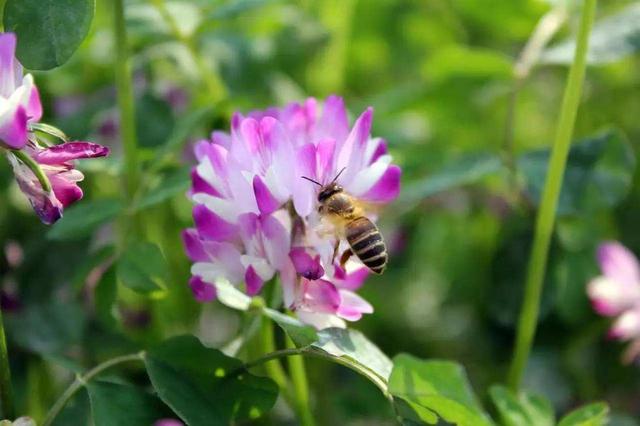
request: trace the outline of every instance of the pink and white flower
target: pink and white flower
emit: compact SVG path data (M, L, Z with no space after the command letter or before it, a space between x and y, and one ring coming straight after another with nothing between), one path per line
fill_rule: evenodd
M592 303L594 310L601 315L606 316L617 317L608 333L610 338L626 341L630 340L634 341L623 358L630 361L636 358L640 353L640 264L634 254L621 244L616 242L607 242L600 245L597 252L597 256L602 275L591 280L588 285L587 292Z
M87 142L67 142L59 145L49 146L44 142L39 140L31 130L31 126L38 122L43 114L38 91L30 74L24 76L22 67L15 58L16 38L13 33L1 33L0 38L0 151L6 150L18 184L22 192L26 195L35 211L45 224L51 224L60 218L65 207L82 198L83 193L77 183L84 178L83 174L74 168L72 160L105 156L110 152L107 147ZM51 190L45 189L35 173L40 172L50 184Z
M22 150L34 160L47 177L51 185L51 191L46 191L30 167L21 161L13 154L8 155L17 182L21 190L27 197L35 212L45 224L52 224L62 217L64 208L79 200L83 197L83 192L77 183L84 179L84 175L78 170L74 168L73 160L100 157L108 155L109 150L104 146L88 142L69 142L44 148L30 141Z
M42 113L42 108L38 91L31 74L23 75L22 67L15 58L16 38L13 33L1 33L0 38L0 146L12 149L19 149L25 146L28 140L28 123L40 120Z
M329 225L317 213L317 187L301 177L305 176L323 183L329 182L344 168L338 181L348 193L368 203L385 204L395 199L399 192L401 169L393 165L384 140L370 137L373 114L371 107L361 114L350 129L343 99L332 95L325 102L322 111L314 98L279 109L253 112L245 116L236 113L231 120L231 133L213 132L211 140L197 142L194 150L199 164L193 169L190 196L195 204L193 211L195 228L186 230L183 235L188 255L194 263L192 272L198 279L214 288L217 280L224 279L239 287L243 283L248 295L258 294L264 283L276 276L280 278L285 306L295 311L302 320L318 327L345 325L343 320L354 321L374 309L355 293L368 273L365 266L352 260L345 271L335 264L348 245L342 241L336 253L337 240Z

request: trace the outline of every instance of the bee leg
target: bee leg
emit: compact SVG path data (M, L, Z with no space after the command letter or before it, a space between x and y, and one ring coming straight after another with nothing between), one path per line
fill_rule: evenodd
M348 248L342 255L340 259L340 267L344 269L346 263L353 254L351 248Z
M339 244L340 246L340 241L338 240L337 239L334 245L333 258L334 260L337 256L338 254Z

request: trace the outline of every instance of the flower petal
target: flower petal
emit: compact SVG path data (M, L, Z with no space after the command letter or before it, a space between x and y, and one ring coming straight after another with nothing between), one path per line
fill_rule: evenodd
M341 302L337 314L342 318L349 321L359 321L364 313L368 314L373 313L373 307L365 300L353 292L346 290L340 290Z
M341 177L341 181L345 186L352 180L357 172L361 169L364 162L365 152L370 133L373 116L373 110L369 106L365 111L356 121L352 129L343 146L338 147L339 153L337 165L337 169L340 170L344 167L347 168Z
M361 287L370 273L369 269L365 266L362 263L350 260L346 266L347 271L338 265L335 265L334 282L335 285L340 288L354 291Z
M330 138L341 142L345 140L349 133L349 128L348 119L343 99L335 95L331 95L325 100L322 116L316 128L316 138Z
M84 178L82 173L77 170L71 170L49 175L49 179L51 184L52 189L57 199L61 202L64 207L66 207L83 198L83 191L76 183Z
M321 278L324 274L324 270L321 265L320 260L320 256L318 255L314 258L302 247L295 247L289 252L289 256L294 265L296 272L306 279L315 280Z
M304 323L312 326L318 330L322 330L328 328L346 328L346 323L341 319L337 316L332 314L320 313L304 311L301 310L296 312L297 317Z
M614 323L608 334L609 338L620 340L626 340L640 337L640 306L623 313Z
M193 209L194 222L201 237L208 239L219 241L225 241L233 239L237 235L238 227L234 224L230 223L204 205L196 205Z
M379 179L368 191L361 195L362 199L371 202L384 203L392 201L398 196L400 190L401 168L395 165L390 165Z
M278 201L270 191L265 182L261 179L259 175L255 175L253 179L253 188L256 199L257 204L261 214L268 215L275 211L279 208L282 203Z
M21 68L15 58L16 40L15 34L11 33L0 33L0 96L7 98L14 92L19 83Z
M49 147L38 152L34 157L40 164L55 165L78 159L103 157L109 154L109 148L98 144L87 142L69 142Z
M304 310L319 313L336 313L340 305L341 300L340 295L337 289L331 282L324 280L309 280L302 278L302 298L299 307Z
M281 222L273 216L261 216L260 221L263 237L263 244L266 256L270 264L275 268L280 269L288 260L288 255L290 248L291 237Z
M632 286L640 287L640 266L636 257L628 249L618 242L607 242L600 245L597 252L597 257L601 268L604 275L622 284Z
M199 175L197 166L191 169L191 175L192 185L190 193L192 195L198 193L203 193L211 195L217 197L222 197L222 194L217 191L212 185Z
M194 228L190 228L182 231L182 238L185 248L187 255L191 261L196 262L203 262L208 260L209 258L204 248L202 241L199 236L198 231Z
M594 310L601 315L608 316L614 316L631 307L640 302L640 289L633 287L626 286L608 277L601 276L592 280L587 287L587 292L591 300Z
M211 284L204 281L201 277L197 276L193 276L189 281L189 286L196 300L203 303L212 301L216 299L217 293L215 286Z
M246 271L245 276L246 291L249 296L254 296L258 294L262 288L264 284L264 282L260 276L256 272L253 266L249 266Z
M20 149L24 147L27 142L27 122L28 118L25 109L20 105L15 102L11 102L0 99L0 144L5 144L11 149Z

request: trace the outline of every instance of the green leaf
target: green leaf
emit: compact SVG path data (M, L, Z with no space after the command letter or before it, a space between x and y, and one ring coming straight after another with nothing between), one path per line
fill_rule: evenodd
M318 340L318 335L315 329L312 327L303 323L297 319L269 308L264 308L263 313L277 323L293 341L296 347L300 348L309 346L317 340Z
M151 425L157 420L163 417L168 410L158 398L133 386L106 382L91 382L87 387L90 399L93 422L95 426L128 426Z
M185 194L190 185L189 168L182 168L164 177L156 187L152 189L145 195L134 205L133 210L137 211L154 206L167 200L180 193Z
M83 335L85 323L85 316L82 307L72 302L50 302L39 304L32 304L17 313L6 315L5 319L9 334L19 345L34 352L42 354L49 354L60 353L67 350L73 345L79 344Z
M402 191L398 205L418 202L423 199L451 189L466 185L472 184L489 175L500 171L501 167L501 162L498 156L491 154L483 154L465 156L455 161L447 166L424 179L413 182L407 185Z
M558 424L558 426L599 426L607 424L607 419L609 411L608 404L600 402L602 403L594 403L577 409L571 412L562 418Z
M619 60L640 50L640 3L635 2L622 9L617 13L599 20L594 26L591 32L587 59L589 64L604 64ZM550 47L543 53L541 59L543 63L568 65L572 63L576 45L575 38L571 38Z
M102 276L95 289L94 299L96 316L108 329L115 329L117 324L115 304L117 299L117 279L116 268L112 265Z
M144 93L136 102L136 130L140 143L140 147L153 148L161 146L174 129L174 120L173 113L169 104L163 100L156 97L148 93Z
M350 362L354 362L360 366L365 368L380 378L386 383L390 375L393 366L391 360L374 344L369 340L360 332L354 329L328 328L317 332L319 340L312 345L314 348L319 349L336 357Z
M161 399L168 405L190 426L204 426L227 425L235 419L258 418L272 408L277 397L278 387L271 379L255 376L243 370L243 365L241 361L227 356L218 350L204 347L198 339L192 336L180 336L168 340L149 351L145 361L148 374L155 389Z
M87 35L93 18L95 7L95 0L7 0L4 11L4 25L5 31L15 32L18 40L16 56L26 68L40 70L48 70L64 64L72 55Z
M458 364L448 361L422 360L406 354L400 354L394 358L393 370L389 379L389 390L392 395L397 396L408 402L434 412L445 421L462 426L492 425L488 415L483 411L472 390L463 368Z
M556 423L552 407L549 401L539 396L529 394L525 392L520 392L517 397L507 387L496 385L489 389L490 396L496 407L501 418L501 424L508 426L552 426Z
M82 238L90 235L98 227L114 219L122 210L122 204L120 200L114 199L100 199L98 200L86 200L76 204L68 208L64 211L64 216L51 228L47 234L48 238L54 240L69 240Z
M412 426L416 424L420 425L424 423L433 424L437 424L438 420L438 416L432 411L420 405L403 399L399 397L394 397L394 402L395 410L402 421L403 425Z
M575 143L570 150L558 207L558 215L566 215L590 212L615 206L625 197L630 188L636 164L635 154L629 143L621 132L616 130L609 130L602 133ZM549 149L525 154L518 160L518 167L525 177L527 192L536 204L540 201L549 159Z
M250 12L261 7L279 2L283 0L233 0L221 6L215 7L209 18L218 20L234 18L244 13Z
M162 253L155 244L147 242L134 242L128 246L117 262L117 276L123 285L141 294L149 294L165 289L164 281L169 274L166 262Z

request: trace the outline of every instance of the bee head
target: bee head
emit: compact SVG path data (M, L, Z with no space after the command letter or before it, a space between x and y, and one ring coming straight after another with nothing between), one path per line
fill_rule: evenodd
M322 203L335 194L342 192L344 190L342 186L335 182L334 182L322 187L322 188L318 195L318 202Z

